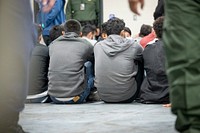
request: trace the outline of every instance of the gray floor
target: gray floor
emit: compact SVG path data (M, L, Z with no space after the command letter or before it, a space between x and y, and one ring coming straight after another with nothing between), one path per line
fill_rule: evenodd
M174 129L175 116L170 113L170 108L166 108L161 105L146 105L137 103L125 104L105 104L102 102L95 103L90 103L78 105L64 105L42 104L26 104L25 109L21 114L20 119L20 123L27 132L31 133L177 133Z

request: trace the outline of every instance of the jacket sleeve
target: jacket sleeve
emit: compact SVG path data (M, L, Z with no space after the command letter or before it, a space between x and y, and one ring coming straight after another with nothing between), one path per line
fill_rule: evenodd
M155 20L159 17L164 15L164 0L159 0L154 13L153 16L154 14L154 20Z
M46 20L46 24L45 22L46 26L44 27L47 27L53 20L54 22L54 20L59 12L61 11L64 3L63 0L56 0L56 1L53 7L49 13L48 14Z
M142 53L143 55L143 50L142 46L137 43L135 44L136 46L136 52L134 60L136 60L142 62L143 60Z
M67 6L66 7L66 11L65 9L66 13L66 16L67 20L72 19L72 9L73 11L71 4L72 6L71 0L68 0Z

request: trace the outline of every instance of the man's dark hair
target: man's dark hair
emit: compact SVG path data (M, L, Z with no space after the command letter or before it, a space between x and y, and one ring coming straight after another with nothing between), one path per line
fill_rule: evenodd
M62 35L62 33L64 30L63 26L59 25L56 25L52 27L49 34L51 42L58 38L58 37Z
M153 28L157 36L157 38L161 39L162 37L163 27L164 17L163 16L158 18L154 21L153 26Z
M139 36L142 37L149 35L152 31L152 26L144 24L143 24L140 29L140 31Z
M115 17L107 21L106 28L107 34L108 36L112 34L115 34L120 35L120 32L124 29L125 25L124 21L121 19Z
M131 28L126 27L125 26L124 31L130 33L128 34L132 35L132 33L130 29Z
M96 26L89 24L85 25L82 29L82 36L87 36L90 32L95 33L96 31Z
M81 30L81 26L80 22L74 19L72 19L68 20L64 25L64 28L65 32L74 32L79 35L80 35Z
M107 22L105 22L101 24L101 33L107 33L107 32L106 29L107 31L106 25L107 27Z

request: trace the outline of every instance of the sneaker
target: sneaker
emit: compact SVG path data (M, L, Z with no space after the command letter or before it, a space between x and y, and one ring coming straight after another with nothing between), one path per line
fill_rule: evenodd
M99 96L97 91L91 91L91 92L86 101L89 102L94 102L101 101L100 97Z

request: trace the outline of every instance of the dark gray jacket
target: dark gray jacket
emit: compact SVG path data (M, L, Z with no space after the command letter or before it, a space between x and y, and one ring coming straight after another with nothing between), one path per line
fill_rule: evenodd
M69 32L55 40L49 47L49 50L50 60L48 78L49 78L48 93L53 96L59 98L64 98L76 96L81 94L85 88L86 84L85 79L84 67L84 63L88 60L92 60L93 58L93 46L88 42L84 39L80 38L76 33L70 32Z
M147 45L143 52L144 66L144 68L146 72L146 76L142 84L141 89L141 93L140 97L142 102L147 103L168 103L169 101L169 97L168 80L166 75L165 66L165 53L163 47L163 42L160 40L159 40L153 44L151 44Z
M47 91L48 87L48 78L47 78L49 62L49 50L47 46L40 44L36 44L32 52L31 59L30 67L30 71L29 78L30 76L29 83L29 93L27 94L32 95L39 94L45 91Z
M132 97L135 93L137 89L137 84L135 80L135 77L139 68L135 62L137 60L141 60L142 58L142 52L143 50L141 46L137 44L132 40L126 39L118 35L110 35L108 38L98 43L94 46L95 62L95 86L96 86L99 93L100 98L105 101L108 102L118 102L126 100Z

